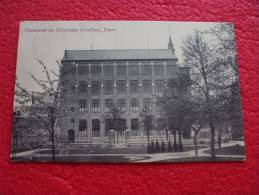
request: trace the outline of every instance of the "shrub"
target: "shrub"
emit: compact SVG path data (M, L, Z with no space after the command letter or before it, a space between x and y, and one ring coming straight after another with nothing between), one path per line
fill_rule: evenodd
M155 148L155 152L159 153L160 151L160 146L158 141L156 140Z
M162 153L166 152L165 144L163 140L162 139L161 146L161 151Z
M172 147L171 140L169 139L167 151L170 152L172 152Z
M151 153L151 147L150 143L148 143L147 148L147 153Z
M175 152L179 151L178 150L177 144L178 143L174 142L173 147Z
M150 149L150 153L154 153L155 151L155 145L153 139L151 142Z

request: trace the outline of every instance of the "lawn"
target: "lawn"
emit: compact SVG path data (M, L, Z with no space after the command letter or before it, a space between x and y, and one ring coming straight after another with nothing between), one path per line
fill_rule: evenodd
M112 156L114 155L108 156L93 156L89 155L91 156L56 156L55 162L63 163L67 162L76 163L84 162L91 163L125 163L132 162L132 160L126 156ZM15 159L14 161L17 162L52 162L52 160L51 156L47 156L38 157L40 156L35 157L31 157L27 156L29 157L20 157ZM148 156L134 156L134 160L145 160L149 158Z
M244 156L245 154L245 147L243 146L237 145L233 145L235 146L231 146L219 148L218 147L215 151L217 156L218 155L237 155ZM211 149L204 151L204 153L209 154L211 153L210 150Z
M145 146L138 146L136 147L123 147L119 148L107 147L91 147L75 149L66 149L62 151L60 150L56 150L56 154L61 154L59 153L68 154L147 154L147 147ZM185 145L184 148L183 152L190 151L194 150L194 146L190 145ZM51 150L45 150L41 151L35 152L35 154L51 154ZM202 149L200 148L205 148L208 146L200 146L197 148Z
M145 160L151 157L147 154L147 150L146 146L135 146L137 147L116 148L106 147L108 148L102 147L89 147L81 149L76 149L56 150L56 162L83 162L112 163L116 163L120 162L124 163L137 161L141 160ZM51 155L51 151L49 148L48 150L36 151L31 155L20 157L13 159L14 161L23 162L52 162ZM183 152L194 150L194 146L190 145L185 145ZM181 152L172 152L172 154L181 154ZM201 146L198 148L209 148L206 146ZM172 162L177 162L178 160L173 159Z
M171 159L159 161L157 162L210 162L212 161L210 156L201 156L203 157L198 156L198 157L193 156L191 157L186 157L175 159ZM219 156L217 157L216 155L216 159L215 162L230 161L240 161L244 160L244 157L243 156L237 157L230 157L232 156L226 157Z

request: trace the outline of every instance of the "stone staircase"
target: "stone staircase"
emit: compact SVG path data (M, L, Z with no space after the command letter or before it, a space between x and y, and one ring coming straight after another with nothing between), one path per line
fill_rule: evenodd
M107 137L102 138L98 137L100 138L93 138L91 144L90 142L86 143L87 142L67 143L60 143L57 147L57 148L62 149L82 149L91 147L96 148L105 148L110 147L109 144L109 138ZM143 146L147 145L147 136L132 136L125 142L125 137L121 137L120 136L119 141L115 140L115 147L122 147L120 148L126 147ZM163 136L150 136L149 138L151 143L152 139L155 143L156 141L157 140L160 144L162 141L163 140L166 145L168 141L167 140L165 135L161 135ZM193 139L182 139L183 146L184 145L193 145ZM169 139L170 139L172 144L173 144L174 138L174 136L170 134ZM178 141L178 134L177 136L177 143Z

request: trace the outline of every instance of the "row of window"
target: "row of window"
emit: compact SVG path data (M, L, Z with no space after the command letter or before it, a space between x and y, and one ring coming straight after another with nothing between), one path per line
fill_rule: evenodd
M121 132L125 131L127 128L126 121L127 120L122 118L117 121L116 122L116 127L115 126L114 121L111 119L104 119L104 132L105 136L108 136L109 131L116 128L118 131ZM138 118L132 118L130 121L131 125L131 129L132 135L139 135L140 123L140 122ZM93 119L92 122L92 129L93 137L99 137L100 135L100 119ZM163 118L158 118L156 127L157 129L161 130L165 129L166 123L165 119ZM80 119L79 122L79 131L84 131L88 129L87 120L85 119ZM72 117L71 122L74 123L74 118L73 119ZM153 123L151 120L150 123Z
M117 93L120 94L124 94L126 93L127 85L126 80L119 80L118 79L117 84L114 84L113 80L105 80L103 85L104 87L104 94L106 95L110 95L114 94L114 88L116 85ZM137 80L130 80L129 83L129 92L132 93L137 93L141 91L141 87L142 85L142 91L145 92L151 92L152 90L152 81L150 80L144 80L143 79L142 84ZM92 81L91 83L91 94L94 95L100 95L101 91L101 82L99 81ZM165 82L163 79L159 79L154 81L155 92L162 92L164 88L165 84ZM80 81L78 87L78 93L88 93L89 89L88 90L89 87L88 82L82 81ZM76 88L75 86L71 86L70 90L71 94L75 94L76 92Z
M126 99L122 98L119 98L115 106L113 99L105 99L104 102L104 110L105 112L109 112L114 108L118 109L121 111L126 111ZM140 103L138 98L131 98L130 101L130 111L136 112L139 111L140 107ZM92 104L92 112L99 112L102 110L100 110L101 108L100 99L92 99L91 106ZM79 102L79 112L88 112L88 103L86 99L80 99ZM152 99L150 98L143 98L143 109L150 111L152 110Z
M127 72L127 66L125 65L119 65L115 66L111 65L107 65L103 66L103 75L106 76L113 76L115 73L119 76L126 76ZM138 75L141 69L141 74L144 75L152 75L152 65L148 64L145 64L140 66L136 64L130 64L132 65L128 65L128 74L131 75ZM101 76L102 70L102 69L101 65L92 65L90 69L91 74L94 75ZM164 66L161 64L155 64L157 65L153 65L153 71L155 75L159 75L164 74ZM78 69L78 74L81 75L88 75L89 73L89 68L88 66L80 65ZM171 74L174 70L175 65L166 65L166 72ZM73 68L69 71L72 75L76 74L76 70L77 69ZM115 69L116 66L116 71Z

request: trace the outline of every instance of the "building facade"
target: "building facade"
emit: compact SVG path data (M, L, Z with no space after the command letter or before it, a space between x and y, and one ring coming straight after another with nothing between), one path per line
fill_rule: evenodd
M107 138L110 130L110 119L105 117L107 113L111 112L112 105L115 105L121 111L120 124L122 135L126 129L130 130L132 136L145 136L140 115L143 109L146 108L155 116L155 121L157 129L154 129L153 133L158 134L163 131L162 126L164 120L160 117L158 109L156 106L156 98L162 94L167 82L167 80L175 76L177 72L183 69L176 64L178 60L176 56L172 41L170 36L167 49L146 49L112 50L65 50L62 62L62 67L60 79L61 81L61 112L62 116L59 121L60 131L60 137L63 142L77 142L90 143L101 142Z

